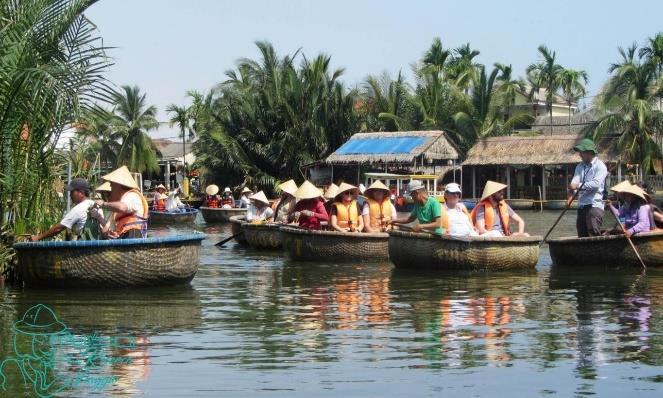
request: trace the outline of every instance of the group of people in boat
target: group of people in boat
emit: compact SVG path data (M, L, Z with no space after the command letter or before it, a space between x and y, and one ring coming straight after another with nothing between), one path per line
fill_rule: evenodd
M271 204L262 190L248 197L250 204L247 211L246 220L250 222L273 222L285 224L295 224L304 229L317 230L325 229L338 232L361 233L387 232L396 225L417 232L427 232L440 235L497 237L502 236L527 236L523 219L504 201L504 190L506 185L491 181L486 184L481 200L471 214L460 200L462 192L458 183L450 183L445 186L444 203L429 194L421 181L413 180L408 186L408 191L414 203L413 211L407 216L399 217L392 201L390 189L378 179L362 192L360 188L347 183L331 184L324 192L306 180L299 188L293 179L278 185L282 195ZM511 233L510 224L517 224L517 231ZM216 186L211 185L208 189L208 194L215 192Z
M206 196L203 202L203 206L211 208L221 208L225 209L236 208L248 208L251 203L250 197L253 195L253 191L249 187L244 187L240 193L240 198L236 203L231 189L227 187L219 194L219 186L212 184L205 189Z
M91 188L88 182L82 178L75 178L71 180L66 189L74 206L66 213L60 222L50 227L47 231L31 236L31 241L38 241L55 236L66 230L71 231L73 239L83 239L87 240L143 238L147 237L147 223L149 215L149 206L127 166L123 166L102 177L104 183L95 190L100 198L95 200L91 199Z
M189 206L182 202L180 198L182 192L179 188L175 190L168 192L168 189L163 184L159 184L155 189L151 210L159 212L166 212L177 213L186 211Z
M578 237L589 237L614 234L624 234L629 236L644 232L648 232L663 227L663 212L653 204L651 196L642 188L625 180L609 189L616 195L609 197L608 204L609 209L619 221L621 227L615 221L615 227L603 229L604 217L604 202L603 197L608 171L606 165L597 157L598 153L594 142L588 138L580 141L573 149L580 154L581 162L576 166L574 174L568 188L568 198L569 204L577 195L578 205L576 224Z

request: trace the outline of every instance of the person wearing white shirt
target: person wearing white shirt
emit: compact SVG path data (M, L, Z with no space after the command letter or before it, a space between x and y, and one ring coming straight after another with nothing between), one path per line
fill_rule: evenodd
M249 207L246 215L246 219L248 222L261 221L271 221L274 215L274 212L269 205L269 202L265 195L263 191L258 192L250 197L251 203Z
M445 202L442 206L442 223L445 230L445 234L452 236L479 236L472 224L469 213L465 207L460 201L461 194L462 194L460 186L456 183L450 183L445 186L444 196Z
M85 179L81 178L73 178L66 188L75 206L69 210L59 223L54 225L45 232L31 236L31 241L36 242L54 236L67 229L71 230L75 236L79 236L83 230L88 219L88 213L90 209L96 203L89 199L90 191L89 185Z
M241 194L239 206L241 208L248 208L251 203L250 198L252 195L252 190L247 187L245 187L241 192Z
M607 167L597 156L597 151L594 142L587 138L580 141L578 145L574 146L574 150L579 153L582 160L576 167L568 192L569 200L575 193L578 189L578 207L576 224L577 232L579 237L601 236L601 229L604 213L603 196L605 181L608 175Z
M186 205L180 200L179 195L179 189L169 193L166 202L166 212L185 212Z

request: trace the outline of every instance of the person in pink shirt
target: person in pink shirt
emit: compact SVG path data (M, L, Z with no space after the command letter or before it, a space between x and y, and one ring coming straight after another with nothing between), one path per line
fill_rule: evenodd
M288 222L297 222L299 227L314 230L321 230L321 221L328 221L329 217L324 205L322 197L322 192L307 180L297 190L294 196L298 201L293 210L289 213Z

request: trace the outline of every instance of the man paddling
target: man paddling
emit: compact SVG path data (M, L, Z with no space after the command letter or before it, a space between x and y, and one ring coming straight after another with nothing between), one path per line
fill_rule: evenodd
M568 195L569 202L578 189L578 207L576 225L578 237L600 236L604 212L603 198L604 186L608 173L606 166L597 156L597 152L595 144L591 139L586 138L573 148L580 155L582 162L576 166L573 178L569 186Z

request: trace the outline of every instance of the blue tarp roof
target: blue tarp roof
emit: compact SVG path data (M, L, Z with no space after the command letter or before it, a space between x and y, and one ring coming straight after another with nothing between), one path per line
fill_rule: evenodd
M351 155L374 154L409 154L411 151L420 146L426 141L427 137L395 137L373 138L355 138L350 140L340 147L335 153L337 155Z

